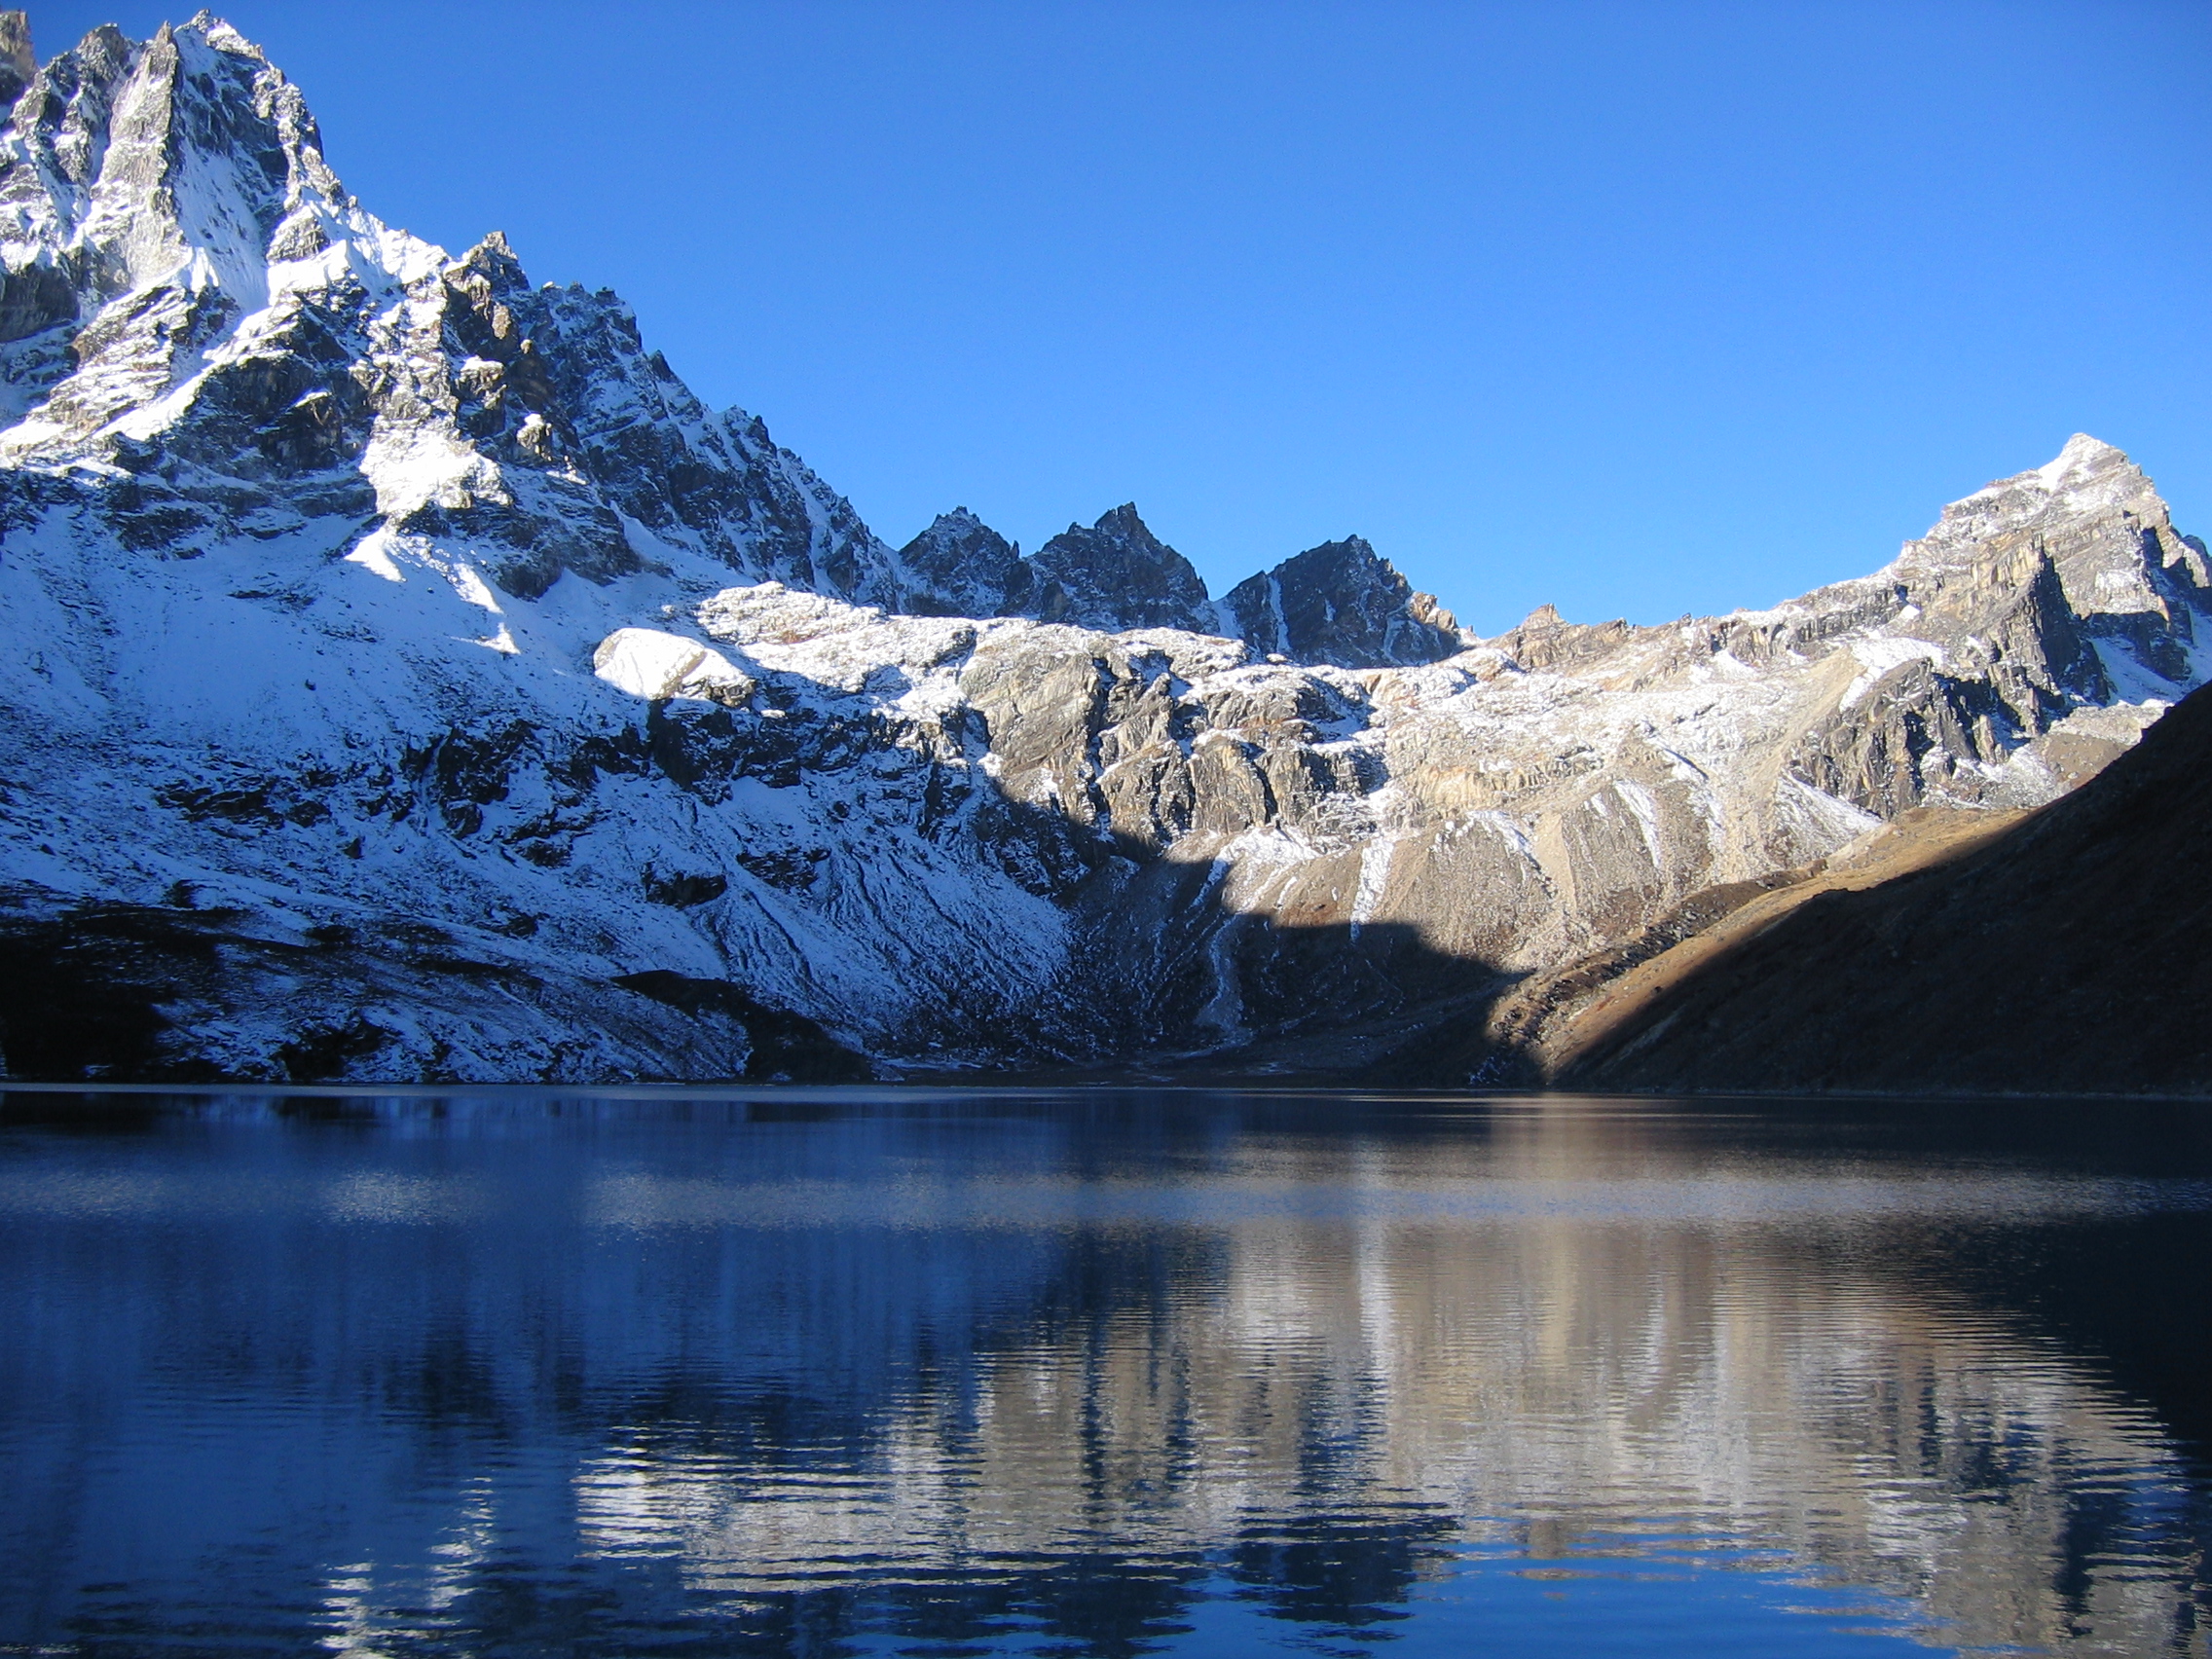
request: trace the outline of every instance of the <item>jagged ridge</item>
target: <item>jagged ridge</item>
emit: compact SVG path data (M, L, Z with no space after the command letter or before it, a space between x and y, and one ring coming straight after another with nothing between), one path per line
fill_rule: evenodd
M2091 440L1961 503L1888 570L1767 611L1650 628L1571 625L1543 612L1494 642L1472 642L1355 537L1311 549L1216 601L1127 506L1023 558L971 515L949 515L896 553L751 417L699 405L610 293L531 285L498 236L457 259L374 220L331 177L304 101L256 50L207 16L139 44L103 29L37 71L10 119L0 178L0 603L12 648L0 661L0 862L18 986L45 960L95 961L98 982L143 986L131 1045L43 1051L42 1069L278 1077L713 1076L854 1049L895 1065L1080 1062L1181 1052L1290 1054L1301 1040L1482 1001L1520 977L1631 936L1695 892L1825 857L1907 808L2035 805L2094 772L2204 673L2205 563L2124 455ZM43 1016L0 994L12 1030Z

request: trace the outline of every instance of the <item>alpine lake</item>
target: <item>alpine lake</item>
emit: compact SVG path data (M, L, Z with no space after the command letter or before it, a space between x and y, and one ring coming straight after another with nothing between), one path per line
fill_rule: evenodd
M1769 1655L2212 1654L2212 1106L2203 1103L1673 1100L1165 1090L661 1089L568 1093L458 1088L369 1093L8 1092L0 1098L0 1655Z

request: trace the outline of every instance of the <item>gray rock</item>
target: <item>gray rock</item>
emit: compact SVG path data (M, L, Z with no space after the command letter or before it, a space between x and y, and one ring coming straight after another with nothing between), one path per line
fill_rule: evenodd
M1088 530L1076 524L1045 544L1029 561L1031 590L1018 604L1019 613L1104 631L1151 628L1209 631L1208 598L1204 584L1184 556L1158 539L1142 522L1132 502L1107 512Z
M1246 642L1257 650L1298 661L1356 668L1394 666L1439 661L1466 645L1454 618L1430 595L1415 592L1400 573L1360 536L1316 546L1240 583L1218 603L1219 630Z
M22 10L0 10L0 102L12 104L36 76L36 61L27 16Z
M898 552L906 582L899 608L920 615L990 616L1021 613L1031 587L1029 571L1016 547L963 506L940 516Z

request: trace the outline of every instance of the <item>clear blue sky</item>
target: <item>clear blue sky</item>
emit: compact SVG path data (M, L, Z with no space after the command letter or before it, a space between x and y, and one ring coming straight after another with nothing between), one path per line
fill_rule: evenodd
M535 278L613 286L697 391L757 413L895 543L961 502L1026 545L1131 498L1216 589L1308 545L1356 531L1485 633L1551 599L1572 618L1655 619L1763 603L1882 564L1948 499L2049 458L2076 428L2120 444L2158 479L2184 527L2212 535L2212 5L2202 0L1434 4L664 4L237 0L224 13L307 90L338 171L374 213L456 249L502 228ZM30 7L42 57L103 18L141 36L181 7L71 1Z

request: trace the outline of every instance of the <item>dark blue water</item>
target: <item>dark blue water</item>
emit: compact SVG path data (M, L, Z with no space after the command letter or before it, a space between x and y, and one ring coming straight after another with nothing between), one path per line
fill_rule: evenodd
M2211 1650L2212 1107L1679 1104L1158 1094L692 1098L92 1097L0 1096L0 1654L783 1654L1870 1655L1915 1651L2206 1655Z

